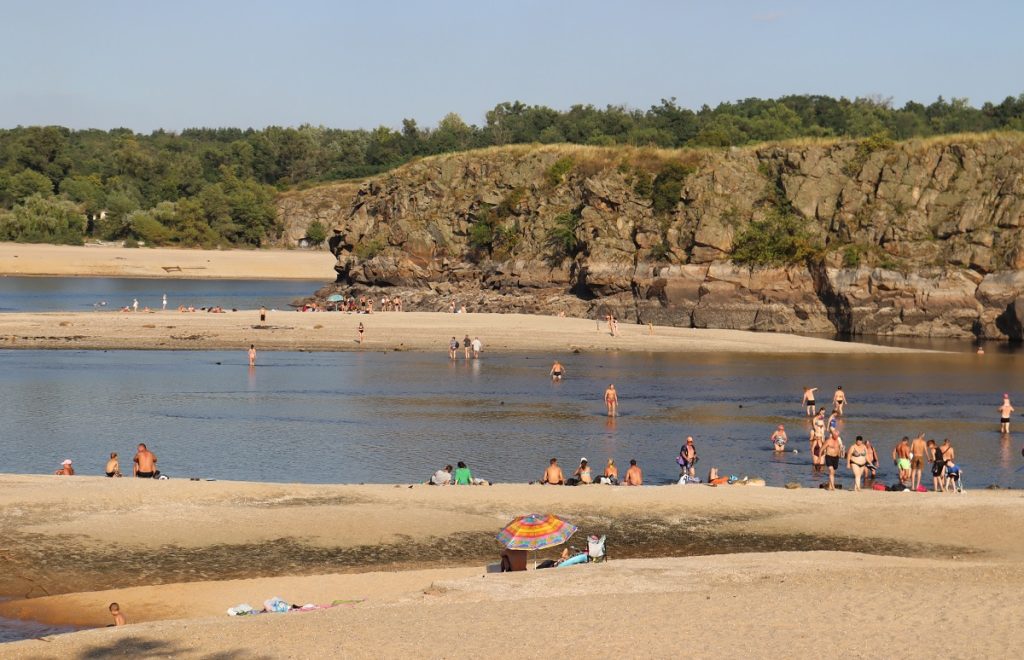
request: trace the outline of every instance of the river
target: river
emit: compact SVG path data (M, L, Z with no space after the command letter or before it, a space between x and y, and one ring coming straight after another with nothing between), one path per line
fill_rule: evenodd
M479 361L449 361L445 353L312 353L262 352L254 370L241 352L90 351L0 351L0 472L50 473L71 457L79 474L100 474L110 451L118 451L128 473L136 442L146 442L158 456L161 470L171 477L319 483L409 482L426 480L437 467L463 459L479 477L501 482L537 480L550 457L557 457L569 474L584 455L599 469L612 457L622 470L635 457L650 483L671 483L679 475L674 459L686 434L696 437L702 475L713 464L726 474L759 476L775 487L794 480L812 487L822 478L812 472L800 399L803 384L819 387L818 401L830 400L835 385L842 384L850 402L840 430L848 446L858 433L875 442L882 457L881 480L896 479L887 455L902 434L952 439L969 489L985 486L1024 487L1020 441L1024 420L1015 414L1015 436L1000 436L996 408L1004 391L1024 402L1021 353L836 356L670 355L602 353L553 355L485 354ZM772 453L768 438L777 423L785 423L797 453ZM603 412L602 391L613 381L621 395L621 418L610 421ZM562 360L569 377L560 384L546 378L552 356Z

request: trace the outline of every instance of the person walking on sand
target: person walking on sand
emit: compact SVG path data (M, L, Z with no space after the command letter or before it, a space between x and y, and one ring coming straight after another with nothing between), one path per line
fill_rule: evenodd
M812 388L804 386L802 405L805 409L807 417L814 417L816 410L816 403L814 393L819 388Z
M360 322L357 328L358 343L361 345L363 344L365 328L362 322Z
M122 476L119 466L118 452L111 452L110 457L106 464L104 473L106 477L111 478Z
M65 476L73 476L75 473L72 464L73 463L71 459L65 459L62 463L62 467L53 473L56 475Z
M622 483L627 486L641 486L643 483L643 474L635 459L631 459L630 464Z
M136 297L135 299L133 299L132 309L133 313L138 311L139 302Z
M457 354L459 346L459 342L455 336L452 336L449 343L449 356L451 360L457 359Z
M784 452L788 441L788 437L783 425L780 423L770 437L774 452Z
M565 370L558 360L555 360L549 374L553 381L557 382L562 380L565 374Z
M835 491L835 475L838 468L841 451L841 439L837 430L833 429L830 433L828 438L825 442L823 447L825 464L828 470L828 490Z
M1010 431L1010 419L1011 415L1015 410L1011 404L1008 392L1004 393L1002 403L998 409L1000 416L1000 432L1007 435Z
M249 367L255 367L257 353L253 343L252 345L251 343L248 353Z
M866 468L866 479L870 481L874 480L877 473L879 463L879 459L877 451L873 444L867 439L865 443L868 453L867 457L868 461Z
M915 491L920 487L927 454L927 445L923 432L911 442L910 449L911 489Z
M840 417L844 414L844 408L848 401L841 385L836 387L837 388L834 394L833 401L833 408Z
M560 467L558 466L556 458L550 459L549 465L545 471L540 484L553 485L564 485L565 480L564 475Z
M266 317L267 311L265 307L266 306L261 306L259 310L259 315L260 321L261 323L266 321Z
M162 297L162 311L166 311L168 302L167 295L165 292Z
M157 475L157 457L147 447L145 443L140 443L137 448L137 452L133 459L134 467L133 472L135 477L140 478L155 478Z
M609 384L609 385L604 394L604 400L606 404L607 414L610 417L617 417L617 412L618 396L614 384Z
M482 349L482 343L479 337L475 337L472 342L473 358L476 359L480 358L480 353Z
M853 446L847 454L847 465L848 469L852 470L854 478L854 491L858 493L861 489L861 484L866 472L866 467L868 463L868 451L862 436L858 435Z

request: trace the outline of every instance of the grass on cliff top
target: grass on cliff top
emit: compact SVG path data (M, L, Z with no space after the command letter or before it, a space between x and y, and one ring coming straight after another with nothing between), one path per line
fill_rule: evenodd
M759 143L736 147L707 147L672 149L631 145L595 146L566 143L552 144L521 144L492 146L471 150L441 154L414 159L394 169L372 177L331 182L281 193L282 197L301 193L313 189L356 186L372 179L402 175L426 165L451 159L464 159L509 156L520 158L533 155L548 155L554 159L568 157L594 171L617 167L624 163L636 169L656 173L665 165L671 162L696 165L706 157L728 152L750 154L770 147L791 148L828 147L844 145L857 145L869 138L821 138L803 137L783 141ZM994 141L1015 144L1024 144L1024 131L991 131L982 133L948 134L893 142L891 149L906 147L912 152L931 148L937 145L966 144L971 145Z

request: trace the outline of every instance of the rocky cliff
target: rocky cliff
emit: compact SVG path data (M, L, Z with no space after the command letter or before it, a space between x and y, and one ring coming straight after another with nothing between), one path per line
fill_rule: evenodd
M612 313L627 321L685 326L800 332L948 337L1021 338L1024 324L1024 136L1010 134L892 143L883 140L795 143L722 151L691 151L557 146L497 148L420 160L338 195L327 188L293 194L280 212L291 226L317 218L334 229L330 247L337 256L338 288L401 290L414 308L445 309L452 300L478 308L590 316Z

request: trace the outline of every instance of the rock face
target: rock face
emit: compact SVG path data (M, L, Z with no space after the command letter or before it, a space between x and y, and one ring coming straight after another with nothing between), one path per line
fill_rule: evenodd
M612 313L625 320L684 326L792 332L1021 339L1024 326L1024 137L999 136L955 141L926 141L881 145L864 142L776 146L709 152L551 146L495 149L423 159L335 195L318 188L292 194L282 212L287 225L301 226L315 217L334 229L329 245L337 258L338 286L402 290L414 308L445 309L451 301L493 310L596 316ZM792 263L754 267L733 262L733 253L752 225L783 214L796 220L806 233L810 252ZM678 186L664 186L674 164Z

